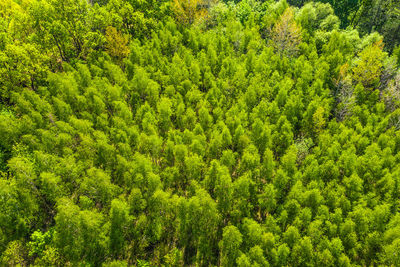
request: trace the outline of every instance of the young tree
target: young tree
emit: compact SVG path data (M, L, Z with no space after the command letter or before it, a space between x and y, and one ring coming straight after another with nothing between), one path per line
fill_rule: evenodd
M119 32L118 33L117 29L109 25L106 29L106 35L105 35L107 43L106 46L106 50L110 55L111 56L117 60L117 62L121 62L123 58L126 58L129 54L130 51L128 45L128 39Z
M374 89L378 86L380 77L382 70L384 54L382 41L380 41L369 46L359 53L360 58L356 66L353 70L353 76L355 81L362 84L365 88Z
M126 240L127 234L129 228L128 224L129 224L132 218L129 214L129 207L127 203L118 199L114 199L111 203L110 218L111 223L110 238L110 251L113 253L114 257L119 257L117 256L123 255L123 251L125 247Z
M175 14L176 18L180 23L187 24L191 24L197 19L202 18L206 16L208 7L215 1L213 0L173 0L172 7L173 10Z
M284 12L274 26L272 30L272 39L274 47L279 54L285 56L292 57L296 55L298 51L298 46L301 41L301 28L297 24L294 19L294 13L293 9L289 7Z
M238 229L235 226L231 225L230 226L226 226L223 230L222 240L219 243L219 245L221 253L221 259L220 261L221 265L226 266L231 266L235 265L236 261L240 254L240 249L242 242L242 235Z

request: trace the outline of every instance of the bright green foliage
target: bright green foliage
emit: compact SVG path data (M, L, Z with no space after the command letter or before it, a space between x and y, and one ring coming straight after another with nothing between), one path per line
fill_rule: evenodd
M66 266L399 266L400 226L400 82L399 59L398 39L392 32L396 32L398 6L396 1L323 1L317 3L300 1L226 1L84 0L0 0L0 265ZM343 30L346 25L358 25Z
M127 231L130 220L129 211L129 207L126 203L116 199L111 202L110 219L111 223L110 236L110 249L114 255L120 255L123 250L125 246L125 238L128 233Z
M239 230L234 226L228 226L223 229L223 235L219 245L221 250L221 260L221 264L225 266L231 266L235 264L236 259L238 256L240 251L239 250L240 247L242 242L242 236Z

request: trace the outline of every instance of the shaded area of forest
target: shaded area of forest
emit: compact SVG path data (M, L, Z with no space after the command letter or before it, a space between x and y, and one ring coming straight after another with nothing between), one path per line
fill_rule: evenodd
M290 1L246 1L232 2L197 0L192 1L120 0L99 1L73 0L6 0L0 2L0 259L1 265L71 266L339 266L400 265L400 93L399 4L394 1L337 1L333 3Z

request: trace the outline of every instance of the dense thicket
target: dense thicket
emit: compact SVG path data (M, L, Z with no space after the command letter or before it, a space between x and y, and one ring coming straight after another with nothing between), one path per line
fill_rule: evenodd
M373 26L372 30L340 29L341 21L334 13L342 7L310 2L299 8L290 7L285 1L250 1L233 2L172 0L168 1L5 0L0 3L0 260L2 265L71 266L188 266L341 266L400 265L400 93L399 48L389 55L384 46L395 47L396 41L385 37L396 35L372 31L387 26ZM359 25L370 23L363 14L358 21Z
M396 46L400 45L400 1L396 0L316 0L319 2L331 4L336 14L341 19L341 27L344 28L348 27L357 29L362 34L369 34L375 31L377 31L385 37L386 45L386 49L391 52ZM288 0L289 3L298 6L302 6L309 1L301 0Z

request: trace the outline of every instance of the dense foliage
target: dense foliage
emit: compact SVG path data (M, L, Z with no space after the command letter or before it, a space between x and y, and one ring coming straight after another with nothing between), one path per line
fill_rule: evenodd
M0 7L0 265L71 266L129 266L343 266L400 265L400 62L399 33L399 5L397 1L333 1L333 7L328 3L288 1L301 7L292 7L285 1L243 1L239 2L168 0L2 0ZM375 22L368 19L375 9L365 7L388 2L388 6L378 8ZM342 2L357 7L348 8Z

